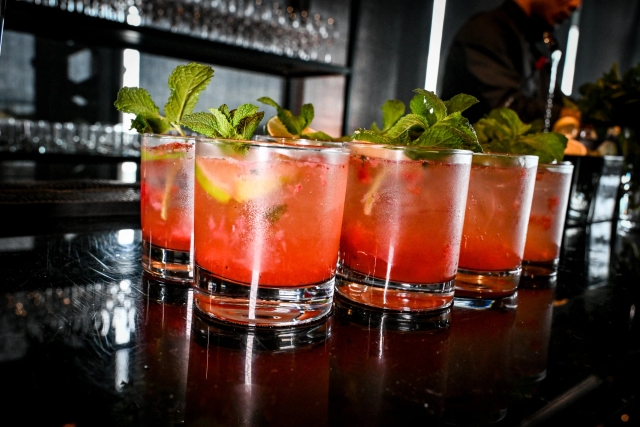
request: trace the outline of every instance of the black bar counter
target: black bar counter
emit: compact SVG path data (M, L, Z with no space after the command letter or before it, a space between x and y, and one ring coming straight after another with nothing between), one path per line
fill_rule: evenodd
M613 232L610 221L567 230L560 273L556 280L538 281L524 279L516 296L483 309L454 308L418 320L380 312L369 312L337 299L332 316L325 322L303 329L259 331L234 328L201 320L191 309L192 297L189 288L159 283L141 274L141 237L136 217L55 222L32 215L33 228L12 226L20 219L3 217L0 236L0 275L1 279L0 330L1 426L306 426L498 425L511 426L562 425L581 426L638 425L640 414L640 327L636 311L640 300L640 239L635 233Z

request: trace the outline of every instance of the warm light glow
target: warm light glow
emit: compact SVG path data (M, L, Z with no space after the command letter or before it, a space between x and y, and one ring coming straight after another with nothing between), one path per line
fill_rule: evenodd
M437 84L440 59L440 55L444 22L446 4L446 0L434 0L432 16L430 39L429 45L426 76L425 89L435 92Z
M568 96L572 93L576 63L579 34L579 11L576 11L572 17L570 31L569 29L564 68L561 85L561 89L564 94Z

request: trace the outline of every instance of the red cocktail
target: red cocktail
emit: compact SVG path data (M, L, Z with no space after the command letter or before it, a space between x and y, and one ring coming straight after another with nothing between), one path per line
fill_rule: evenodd
M471 151L396 147L359 143L350 143L351 151L347 192L340 248L339 278L336 291L354 302L380 308L404 311L424 311L442 308L451 304L453 297L453 280L456 273L471 158Z
M141 158L141 221L143 241L143 268L154 276L166 279L186 282L192 280L192 270L190 258L191 240L193 229L193 173L195 153L195 138L145 134L142 139Z
M456 286L456 296L484 298L496 298L514 294L519 281L522 259L534 187L538 156L491 154L474 154L467 201Z
M536 180L523 258L523 274L530 276L548 276L555 275L557 271L562 236L567 209L573 169L573 165L568 162L558 164L542 164L538 165Z
M198 139L195 172L195 219L196 307L203 313L213 318L244 324L281 326L309 322L327 314L331 305L346 186L348 151L341 148L316 147L209 139Z

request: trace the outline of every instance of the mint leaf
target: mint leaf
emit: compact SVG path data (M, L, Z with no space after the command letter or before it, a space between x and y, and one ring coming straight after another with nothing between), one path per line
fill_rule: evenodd
M192 130L210 138L217 137L224 137L218 130L219 128L216 117L212 114L204 112L200 112L183 117L182 124Z
M280 205L273 206L269 208L268 208L265 214L265 218L271 223L273 224L276 222L286 213L287 209L287 205L286 204L282 204Z
M268 97L261 97L256 100L262 103L276 108L276 109L280 109L281 108L279 104L277 103L272 99Z
M383 132L382 131L378 126L376 122L373 122L370 128L371 131L379 132Z
M236 109L232 111L230 115L226 116L231 120L231 122L234 127L237 127L242 120L250 116L253 116L259 109L259 107L252 104L243 104ZM220 108L222 111L222 106Z
M543 133L538 125L530 124L524 124L513 110L506 108L498 108L491 111L485 118L481 119L474 125L480 144L486 152L515 154L520 155L538 155L540 163L548 163L562 160L567 143L567 139L562 135L553 132Z
M398 100L387 100L381 108L383 115L382 126L383 126L382 130L385 131L389 129L398 122L405 113L405 104ZM372 125L372 130L374 130L373 127Z
M161 117L159 109L153 101L149 93L145 89L134 87L124 87L117 93L117 99L114 104L117 110L126 113L134 114L144 117Z
M409 134L414 127L420 132L429 128L429 123L425 117L415 114L408 114L403 117L401 117L393 127L387 131L386 136L395 142L393 144L398 144L405 145L409 144L410 140Z
M427 109L430 113L434 115L437 121L444 119L447 115L447 111L445 103L433 92L422 89L416 89L413 91L422 96Z
M392 145L393 143L392 139L380 133L374 131L362 129L357 129L351 137L351 141L357 141L377 143L383 144Z
M232 119L232 112L230 112L227 105L226 104L222 104L218 109L219 109L221 113L225 115L225 116L230 122Z
M168 81L170 92L170 96L168 101L164 108L166 116L170 122L179 123L184 116L191 114L197 103L200 94L210 82L213 77L214 72L211 67L195 63L176 67L171 74Z
M444 119L438 122L428 129L416 140L414 144L419 146L448 148L459 149L466 149L475 152L482 152L483 150L479 143L475 132L469 123L467 119L462 116L460 112L457 112L448 116Z
M250 140L258 127L264 116L264 112L257 112L249 116L242 118L239 123L235 126L237 134L241 137L246 140Z
M264 112L257 112L258 107L248 104L243 104L237 109L230 112L225 104L217 108L210 108L209 113L205 112L192 114L185 117L182 122L183 124L191 129L208 137L214 137L230 139L241 139L250 140L256 129L264 116Z
M478 99L473 96L465 94L457 94L449 100L445 102L446 109L448 114L452 114L456 112L462 112L479 102Z
M302 120L300 120L301 132L310 125L314 118L314 108L312 104L304 104L301 108L300 118L301 116Z
M327 141L332 141L335 139L334 138L327 134L323 132L319 131L316 132L303 134L302 137L310 140Z
M538 155L540 163L550 163L555 160L560 161L563 159L565 149L568 142L567 138L563 135L551 131L546 133L541 133L526 135L519 139L511 151L515 154L525 154Z

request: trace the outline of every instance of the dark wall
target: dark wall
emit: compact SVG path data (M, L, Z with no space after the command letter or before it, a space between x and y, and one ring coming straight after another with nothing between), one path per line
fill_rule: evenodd
M353 72L346 128L349 133L360 127L369 127L373 121L382 121L380 108L387 99L399 99L408 104L412 96L412 89L424 86L431 17L433 2L429 0L372 0L359 2L359 19L353 61Z
M583 4L580 19L580 33L574 84L574 92L582 83L594 81L610 68L616 61L622 71L640 62L640 3L636 0L583 0Z

